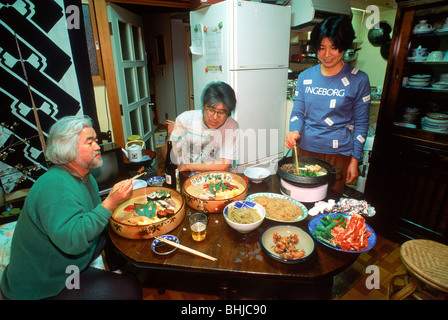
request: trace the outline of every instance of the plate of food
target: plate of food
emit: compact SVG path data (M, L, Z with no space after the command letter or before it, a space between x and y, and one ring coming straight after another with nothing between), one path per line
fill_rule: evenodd
M279 222L296 222L304 220L308 215L308 211L306 207L300 202L290 197L284 195L273 193L256 193L248 196L245 200L255 202L261 204L265 208L266 212L266 219Z
M202 172L191 176L186 179L182 187L183 194L187 205L194 210L201 212L222 212L226 205L235 201L244 200L248 189L248 184L244 178L234 173L222 171L218 171L214 172Z
M149 239L169 232L178 226L182 221L185 215L185 201L180 193L172 189L161 187L147 187L132 191L130 198L119 205L110 218L110 224L113 230L120 236L130 239Z
M364 218L358 214L349 215L340 213L330 213L326 214L321 214L316 216L309 222L308 227L310 233L317 241L326 246L335 250L352 253L358 253L367 251L373 248L376 243L377 239L376 235L372 228L366 223Z
M302 262L307 260L315 250L315 244L313 238L301 228L289 225L280 225L271 227L265 230L260 237L260 243L263 250L267 255L277 261L288 264L293 264Z

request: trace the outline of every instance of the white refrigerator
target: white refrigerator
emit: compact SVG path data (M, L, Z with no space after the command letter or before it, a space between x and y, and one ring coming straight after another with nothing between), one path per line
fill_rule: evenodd
M275 163L283 154L287 92L291 11L290 7L250 1L228 0L190 12L191 37L192 43L190 50L192 54L195 109L201 109L201 95L204 88L210 81L225 81L235 90L237 101L236 110L232 116L238 121L240 128L240 150L238 164L238 171L243 171L245 167L255 164L269 168L273 174Z

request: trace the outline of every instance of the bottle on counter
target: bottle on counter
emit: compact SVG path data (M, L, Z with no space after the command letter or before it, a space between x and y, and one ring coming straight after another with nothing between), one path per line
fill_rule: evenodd
M172 145L172 141L168 141L167 144L167 150L165 162L165 173L166 183L167 187L174 189L177 191L180 191L180 188L179 173L177 165L172 161L171 157Z

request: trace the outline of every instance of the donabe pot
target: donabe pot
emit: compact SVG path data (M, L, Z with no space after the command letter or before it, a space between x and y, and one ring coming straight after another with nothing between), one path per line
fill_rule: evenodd
M298 156L299 164L308 164L313 165L317 164L326 170L328 174L321 176L311 177L301 176L284 171L281 167L285 164L294 164L294 157L284 157L278 162L277 175L281 178L288 182L300 187L311 188L320 186L328 183L331 186L334 182L335 176L342 172L342 168L334 167L328 162L318 158L307 156Z

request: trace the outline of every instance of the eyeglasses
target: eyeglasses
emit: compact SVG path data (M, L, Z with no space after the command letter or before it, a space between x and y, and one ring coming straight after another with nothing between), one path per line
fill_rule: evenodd
M216 113L218 118L225 118L228 114L228 112L226 111L221 110L217 110L213 108L211 108L205 107L206 114L211 117L215 115Z

